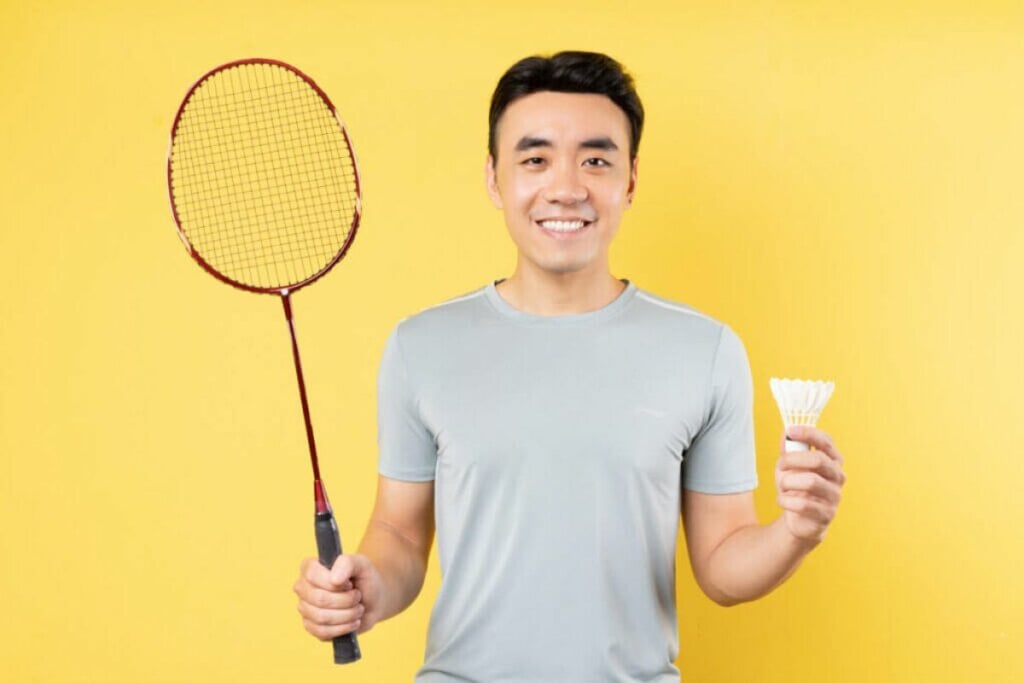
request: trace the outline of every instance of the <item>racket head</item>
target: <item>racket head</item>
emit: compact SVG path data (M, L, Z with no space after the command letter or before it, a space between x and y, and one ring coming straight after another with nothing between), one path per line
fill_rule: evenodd
M232 61L209 70L190 87L173 120L167 159L168 195L180 239L193 259L216 279L250 292L286 294L316 281L344 257L356 236L362 213L360 178L354 148L346 128L326 93L305 73L285 62L261 57Z

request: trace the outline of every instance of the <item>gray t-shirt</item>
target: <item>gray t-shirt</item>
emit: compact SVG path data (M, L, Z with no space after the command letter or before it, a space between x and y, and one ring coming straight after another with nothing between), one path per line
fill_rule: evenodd
M705 493L734 493L756 488L750 369L743 345L732 329L686 306L659 298L626 281L626 289L605 308L581 314L541 317L515 309L498 294L494 283L400 321L386 342L378 380L379 472L386 477L409 481L435 481L435 514L442 583L431 616L424 665L415 677L418 682L538 683L677 682L678 639L675 600L675 560L682 487Z

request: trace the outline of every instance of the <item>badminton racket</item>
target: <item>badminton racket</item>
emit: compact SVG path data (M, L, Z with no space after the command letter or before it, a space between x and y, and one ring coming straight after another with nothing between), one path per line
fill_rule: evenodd
M285 63L267 59L246 59L225 64L206 73L190 88L175 116L166 167L171 205L180 238L195 261L217 279L245 291L280 295L288 327L314 479L315 531L320 563L329 568L342 551L338 529L321 477L292 312L291 296L299 289L317 281L342 259L356 235L361 213L359 173L350 138L327 95L306 74ZM354 632L333 640L334 659L337 664L358 661L361 652Z

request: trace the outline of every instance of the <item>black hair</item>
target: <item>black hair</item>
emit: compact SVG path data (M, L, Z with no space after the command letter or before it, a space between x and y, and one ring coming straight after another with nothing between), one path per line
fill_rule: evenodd
M549 57L533 56L520 60L506 71L500 79L491 98L489 117L488 151L496 160L496 128L501 115L512 102L527 95L542 91L595 94L605 95L625 113L630 126L630 160L636 157L643 125L644 111L632 78L617 61L601 53L577 51L563 51Z

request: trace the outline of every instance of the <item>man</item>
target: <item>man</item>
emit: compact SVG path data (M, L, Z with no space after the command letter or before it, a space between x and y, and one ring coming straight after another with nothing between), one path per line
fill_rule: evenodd
M519 255L513 275L401 321L387 340L378 380L379 484L373 516L357 554L341 556L330 570L306 559L295 587L306 630L324 640L355 630L362 633L406 608L421 590L436 522L443 581L431 616L425 661L416 681L556 681L564 683L679 681L674 557L681 512L695 578L708 597L725 606L756 599L782 583L821 540L836 511L843 483L842 458L826 434L811 428L792 434L818 450L782 454L775 475L782 515L768 526L759 525L751 495L756 483L750 368L741 341L728 327L684 305L662 299L610 274L607 250L635 193L643 110L630 78L613 59L594 53L568 52L521 60L502 77L492 98L486 182L493 203L501 209Z

